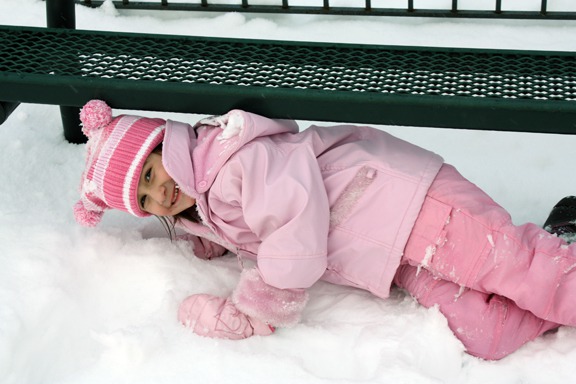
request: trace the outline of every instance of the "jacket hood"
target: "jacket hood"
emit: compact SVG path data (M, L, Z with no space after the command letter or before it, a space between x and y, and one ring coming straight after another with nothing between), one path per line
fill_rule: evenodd
M223 164L244 145L257 138L282 133L295 133L299 131L297 124L291 120L273 120L257 115L239 110L233 110L224 115L203 119L193 126L184 123L168 120L166 126L166 131L163 146L163 165L179 186L191 197L196 198L210 188Z

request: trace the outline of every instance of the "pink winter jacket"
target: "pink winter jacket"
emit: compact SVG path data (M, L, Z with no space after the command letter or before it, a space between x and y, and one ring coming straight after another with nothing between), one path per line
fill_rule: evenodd
M404 248L429 187L443 163L440 156L373 128L347 125L328 127L312 126L300 133L294 121L276 120L234 109L225 116L203 120L194 127L183 123L168 121L163 146L163 162L166 169L186 194L195 198L203 224L182 221L181 226L189 233L203 237L228 249L239 257L255 260L263 282L279 289L308 288L320 279L337 284L363 288L383 298L387 297Z

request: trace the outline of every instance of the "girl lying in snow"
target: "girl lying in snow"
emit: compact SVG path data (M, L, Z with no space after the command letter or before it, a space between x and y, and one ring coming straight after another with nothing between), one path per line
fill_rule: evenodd
M365 289L385 299L393 285L405 289L425 307L437 305L456 337L460 339L470 354L487 359L501 359L544 332L562 325L576 325L576 247L532 224L514 226L507 212L436 154L372 128L347 125L331 127L312 126L301 132L294 121L273 120L236 109L223 116L205 119L192 126L181 122L125 115L113 118L111 110L103 101L92 100L81 111L84 133L88 136L86 169L82 177L81 198L75 207L76 220L85 225L96 226L107 208L119 209L140 217L154 215L173 218L175 225L192 235L195 255L208 260L229 251L241 259L255 260L256 267L242 271L239 284L227 299L198 293L183 300L178 313L179 320L200 335L233 339L272 334L276 327L288 327L297 323L308 299L306 290L318 280Z

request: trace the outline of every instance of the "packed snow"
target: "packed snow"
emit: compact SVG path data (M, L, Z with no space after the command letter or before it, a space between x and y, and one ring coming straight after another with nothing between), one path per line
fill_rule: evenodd
M176 321L177 304L191 293L229 294L239 278L239 265L233 256L207 262L194 257L189 243L170 240L157 219L136 219L122 212L108 212L96 230L77 226L71 208L77 200L85 146L69 144L63 139L59 111L55 106L21 105L0 128L0 162L2 166L0 193L0 384L74 383L303 383L569 383L576 378L576 329L566 327L533 341L502 361L488 362L467 355L437 310L421 308L403 292L395 290L387 301L363 291L319 282L310 291L310 301L298 326L278 330L274 335L238 341L215 340L196 336ZM235 13L118 12L108 3L100 9L77 8L78 28L199 35L388 44L507 48L538 50L576 50L576 21L473 20L277 15L251 15ZM542 225L552 205L565 195L576 194L574 171L576 135L571 136L404 127L379 127L439 153L510 211L517 223L532 221ZM0 24L45 26L45 4L40 0L0 0ZM504 7L539 9L540 0L504 0ZM207 116L145 112L141 114L194 122ZM576 10L573 0L548 0L549 10ZM485 8L486 0L462 1L463 6ZM414 2L450 8L450 0Z

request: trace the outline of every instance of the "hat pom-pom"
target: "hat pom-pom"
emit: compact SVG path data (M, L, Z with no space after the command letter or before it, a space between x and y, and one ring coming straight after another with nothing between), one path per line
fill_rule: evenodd
M109 124L112 120L112 110L103 100L92 100L85 104L80 113L80 119L82 123L82 131L87 137L91 137L93 133Z
M91 211L86 209L82 201L78 201L74 206L74 213L76 221L80 224L89 227L95 227L101 220L103 215L103 211L97 212L99 211Z

